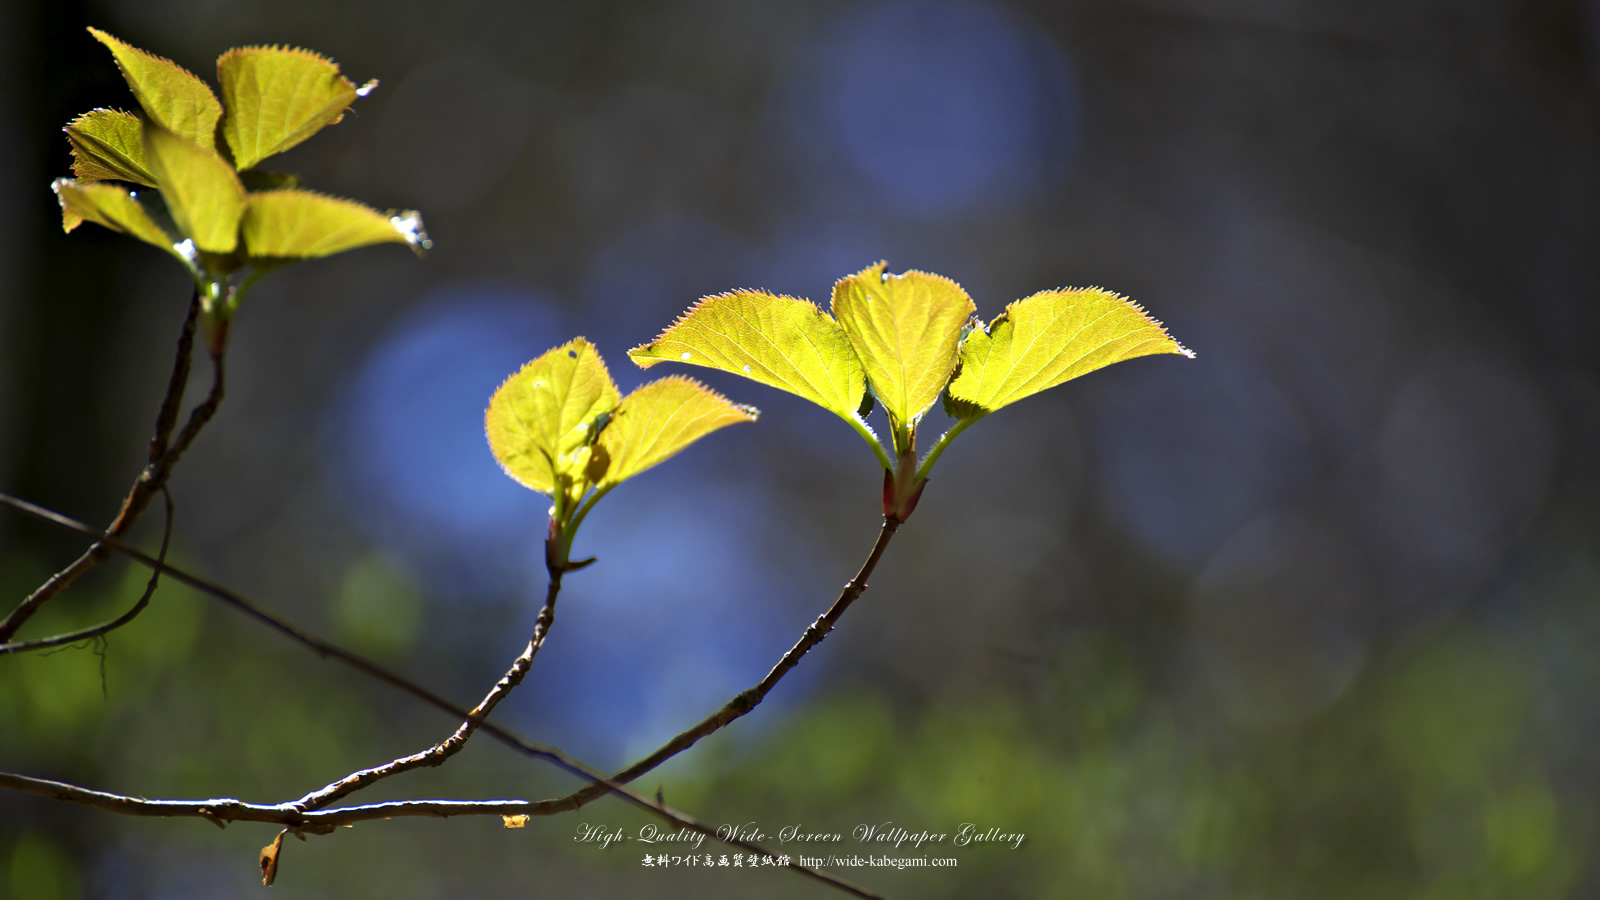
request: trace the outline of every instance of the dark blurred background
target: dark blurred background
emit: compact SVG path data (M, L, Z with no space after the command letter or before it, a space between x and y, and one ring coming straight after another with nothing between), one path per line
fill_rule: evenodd
M842 873L895 896L1141 898L1556 898L1600 895L1600 511L1600 311L1600 4L1589 0L922 2L311 2L300 0L23 1L0 6L0 489L103 526L138 471L190 289L186 275L158 250L91 226L63 236L48 184L71 165L61 126L90 107L135 105L91 24L214 79L214 57L234 44L285 43L331 54L353 79L383 81L343 122L273 162L326 192L424 212L437 248L422 262L392 245L301 265L263 280L235 319L227 402L175 474L175 559L465 702L477 698L524 644L541 597L544 501L500 474L481 435L487 396L519 364L579 333L597 342L624 391L644 380L625 358L701 295L752 286L827 302L832 281L880 258L958 279L988 319L1011 300L1050 286L1100 284L1138 299L1199 355L1130 361L1007 409L956 441L858 606L760 710L639 783L708 821L846 831L863 822L939 831L970 822L1028 834L1024 846L958 848L959 868ZM574 548L601 563L568 579L552 640L499 719L603 768L628 762L759 679L860 564L877 530L879 473L854 434L826 412L748 381L690 370L764 417L713 437L609 497ZM143 796L282 800L442 738L454 724L173 585L99 648L0 659L0 768ZM825 889L778 871L645 870L633 845L602 851L571 840L580 823L636 828L652 820L609 799L511 832L493 818L373 823L287 847L274 896L826 896ZM0 794L0 897L260 897L254 858L274 828L120 817L29 797ZM395 778L359 798L556 796L574 781L480 739L444 769ZM0 513L0 599L6 608L82 549L70 536ZM118 560L87 577L23 632L34 637L103 619L132 601L146 574ZM152 510L135 537L153 548L161 522Z

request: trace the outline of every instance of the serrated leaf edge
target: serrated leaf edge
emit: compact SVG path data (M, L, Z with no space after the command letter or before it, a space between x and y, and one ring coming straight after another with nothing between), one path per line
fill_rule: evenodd
M387 218L396 232L397 238L396 242L405 244L419 257L432 247L432 241L423 225L421 214L415 210L379 209L357 200L301 186L274 188L246 192L245 213L249 213L250 199L255 196L288 193L313 195L320 198L353 205ZM311 257L286 257L290 259L315 258ZM263 259L281 259L285 257L267 257Z
M679 374L674 374L642 384L622 398L622 402L645 387L657 384L671 382L681 382L689 385L712 398L746 415L751 422L758 421L761 411L753 405L733 402L725 395L691 376Z
M1007 319L1014 307L1040 295L1086 291L1097 292L1135 311L1146 323L1155 327L1161 338L1149 338L1135 346L1142 346L1150 341L1164 339L1176 348L1175 353L1191 359L1196 358L1196 354L1173 337L1162 322L1154 317L1138 302L1117 292L1095 285L1080 287L1061 287L1039 291L1011 302L987 324L979 323L985 337L992 337L994 329ZM957 362L941 395L945 399L945 412L953 418L977 420L1017 401L1009 399L992 408L984 408L975 401L956 397L949 390L961 373L963 361L961 353L971 332L961 340L957 354ZM1079 359L1086 358L1117 338L1112 338L1080 355ZM961 407L969 407L977 411L969 415L957 415L955 411ZM1117 361L1125 361L1139 356L1155 354L1134 354ZM1080 328L1080 333L1094 323L1089 322ZM1108 311L1094 321L1112 313Z
M220 110L225 114L226 110L213 87L209 83L181 65L170 59L135 46L103 30L90 26L86 29L101 43L111 49L111 44L116 44L150 59L170 65L192 78L205 89ZM133 83L117 54L112 52L113 61L129 86L134 91ZM143 103L135 89L135 98L143 109Z
M109 41L155 61L168 64L187 74L209 90L211 86L206 81L176 62L170 59L135 46L101 29L89 26L87 30L103 44ZM126 80L127 74L122 67L121 61L113 53L113 59ZM216 99L214 91L212 99Z
M985 334L990 335L994 326L1007 316L1012 307L1036 296L1045 294L1084 291L1094 291L1105 295L1131 308L1141 316L1145 322L1155 326L1163 338L1169 341L1177 348L1176 353L1192 359L1197 355L1172 336L1162 321L1156 318L1137 301L1118 292L1095 285L1080 287L1061 287L1039 291L1009 303L992 321L983 327Z
M107 178L86 178L79 169L85 162L80 157L80 150L92 157L101 157L94 161L109 171L113 168L105 163L112 162L86 148L80 148L77 141L93 141L99 143L105 143L100 138L85 131L81 126L91 117L98 113L127 117L138 122L141 128L141 137L145 118L139 114L113 108L97 107L72 118L62 130L67 137L73 158L72 166L75 178L82 183L91 183L95 181L106 180L128 181L152 188L156 187L153 175L146 181L135 179Z
M683 324L709 304L746 295L758 295L780 301L794 301L810 307L811 311L842 329L842 324L826 310L810 299L759 289L738 288L703 296L665 328L653 340L630 349L627 356L640 368L644 369L661 362L682 362L667 357L651 356L637 357L633 354L647 352L666 338L669 332ZM768 367L762 366L773 381L780 381L789 387L780 388L808 400L810 396L795 389L789 379L780 377ZM778 348L771 338L747 320L741 318L752 332L760 336L775 352ZM817 385L808 378L804 382L815 396L826 396L829 392L818 389ZM741 367L724 368L713 366L717 370L750 377L750 373L741 372ZM856 358L857 366L862 365L859 356L846 340L846 349ZM842 417L852 414L855 410L841 411L822 407ZM796 371L804 375L803 367L794 364ZM816 345L807 337L808 343L815 351ZM793 364L786 354L778 354ZM863 375L864 391L866 380Z
M840 287L850 280L859 278L870 273L877 274L880 284L887 284L890 278L900 279L910 275L918 275L944 282L960 293L970 305L969 320L976 318L976 304L970 293L956 280L941 274L914 268L895 273L888 272L889 262L885 259L881 259L857 272L836 279L833 289L833 303L837 302ZM958 337L953 355L950 372L946 374L944 385L940 389L941 396L959 370L961 350L966 338ZM878 403L892 419L892 415L880 396ZM897 359L903 381L905 369L903 359ZM874 391L869 374L866 379L867 391ZM932 402L940 402L937 394ZM863 366L865 373L865 360L860 360ZM930 403L917 418L925 413ZM836 321L843 321L834 316Z
M310 49L278 44L256 44L230 48L218 57L217 61L219 68L224 60L234 57L248 55L255 53L284 53L312 58L317 61L330 65L337 71L341 71L338 63L330 57Z
M622 412L627 401L647 388L676 383L688 386L712 401L741 414L743 422L755 422L759 420L760 410L752 405L735 403L724 395L691 376L675 374L640 385L620 400L614 412ZM590 478L592 484L603 490L609 490L661 463L685 449L696 441L692 440L683 444L663 458L620 479L610 480L608 471L597 478ZM678 430L679 435L698 420L698 416L685 422ZM651 443L673 443L659 439ZM603 439L603 432L596 442ZM730 421L730 425L740 423Z

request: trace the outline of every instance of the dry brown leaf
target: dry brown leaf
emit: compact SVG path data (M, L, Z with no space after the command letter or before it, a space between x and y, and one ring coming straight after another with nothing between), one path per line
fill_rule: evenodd
M278 858L284 838L289 830L285 829L277 834L272 843L262 848L259 861L262 872L262 882L264 886L271 886L275 879L278 862Z

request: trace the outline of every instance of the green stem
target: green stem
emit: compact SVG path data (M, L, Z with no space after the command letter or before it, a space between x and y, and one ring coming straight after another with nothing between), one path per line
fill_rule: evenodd
M566 530L564 535L565 545L564 549L570 553L571 542L588 513L605 494L611 490L615 485L610 485L602 488L596 488L580 506Z
M228 295L226 303L226 314L230 319L245 296L250 290L269 269L257 267L251 269L250 274Z
M920 482L926 479L933 466L942 454L947 446L963 431L978 418L965 418L957 421L955 425L943 434L925 458L919 467L916 474L916 481Z
M893 464L880 441L870 428L859 416L852 415L843 417L871 447L881 466L885 471L893 471Z

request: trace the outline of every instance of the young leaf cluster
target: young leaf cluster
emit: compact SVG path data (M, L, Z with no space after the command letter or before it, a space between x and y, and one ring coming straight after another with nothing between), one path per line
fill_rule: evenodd
M508 378L492 396L485 415L486 432L492 452L504 470L518 482L553 499L548 562L555 572L578 567L568 562L572 539L588 512L599 499L622 482L666 460L705 435L729 425L758 419L758 410L734 403L689 378L674 376L651 382L622 397L596 348L581 336L538 357Z
M431 245L416 211L382 212L359 203L303 189L294 175L258 169L265 159L296 146L326 126L339 122L349 105L377 85L355 86L331 60L310 51L279 47L243 47L227 51L217 61L221 100L207 83L176 64L91 27L90 33L110 50L140 107L139 114L99 108L74 119L65 130L72 149L74 178L57 179L52 186L62 207L64 231L88 221L138 238L175 256L193 275L210 316L228 317L245 288L229 289L228 278L248 266L253 276L281 264L384 242L404 243L419 254Z
M986 326L974 317L975 304L962 288L949 278L913 270L894 276L881 261L835 283L831 316L806 300L759 291L736 291L704 298L653 341L630 351L630 357L643 368L664 361L677 361L729 371L804 397L843 418L869 443L885 472L884 515L903 521L915 507L929 471L950 441L974 422L1015 401L1112 363L1148 354L1171 353L1193 356L1135 303L1101 288L1047 290L1014 302ZM915 431L924 414L942 395L946 412L957 421L918 465ZM889 422L890 446L886 449L864 421L875 403L882 406Z

